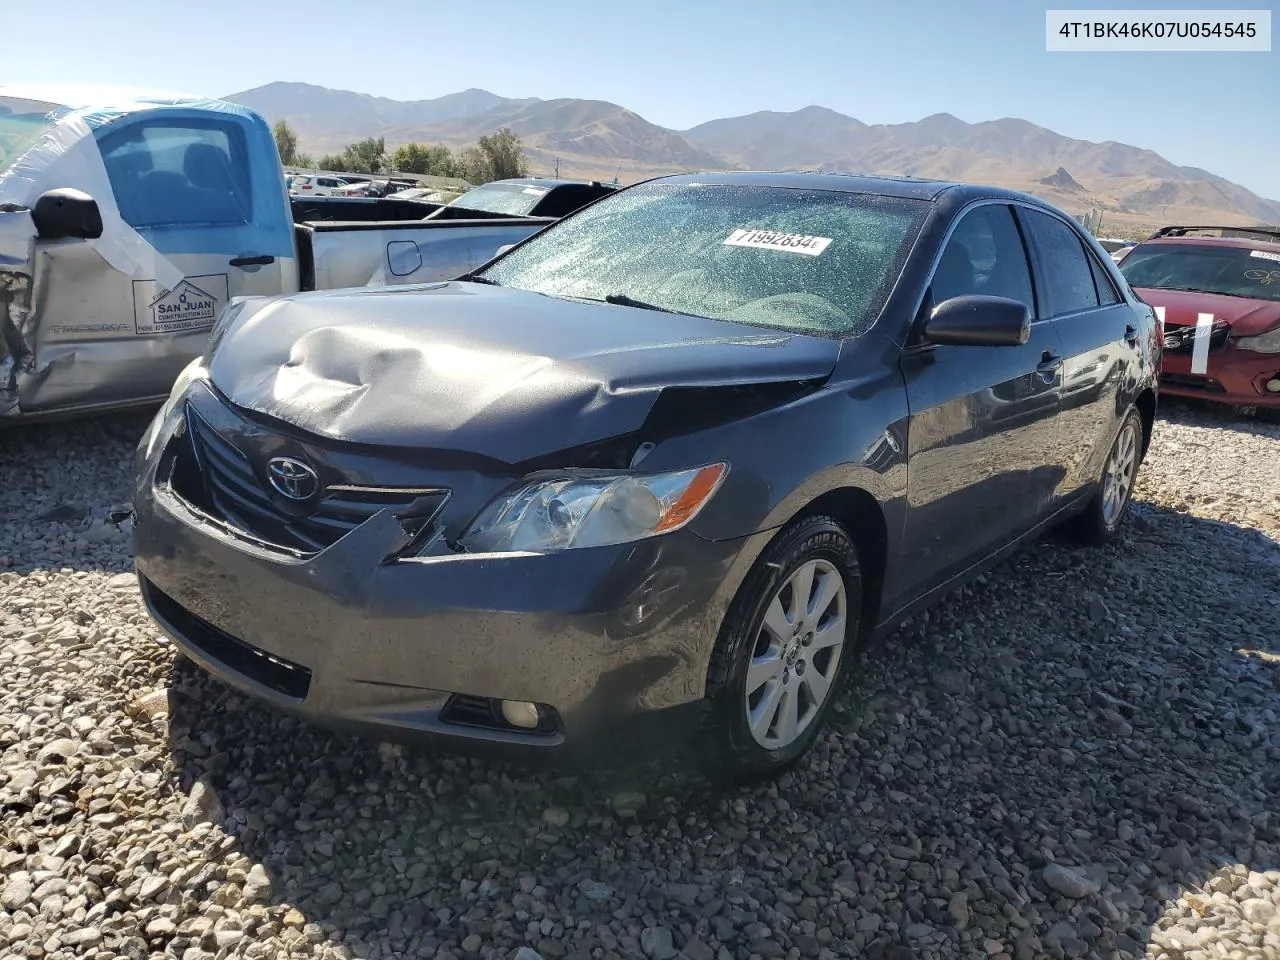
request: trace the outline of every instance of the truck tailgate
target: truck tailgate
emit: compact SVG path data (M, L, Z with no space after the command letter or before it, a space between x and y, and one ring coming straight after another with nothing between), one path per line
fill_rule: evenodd
M309 246L311 264L303 264L304 289L331 289L365 286L395 285L452 279L472 271L494 257L501 247L519 242L556 220L552 218L532 217L495 219L382 222L314 222L298 225L300 255L304 260Z

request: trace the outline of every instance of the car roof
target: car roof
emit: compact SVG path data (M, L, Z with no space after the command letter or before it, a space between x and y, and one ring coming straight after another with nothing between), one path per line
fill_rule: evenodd
M562 186L614 186L610 184L606 184L596 181L565 179L534 177L527 177L523 178L511 178L495 182L505 184L551 188Z
M982 199L999 199L1018 200L1045 207L1045 203L1032 195L993 186L909 177L834 173L790 172L724 172L679 175L657 178L650 182L752 186L831 191L925 200L935 200L945 193L954 193L957 200Z
M1237 237L1204 237L1182 236L1167 236L1153 238L1142 242L1140 246L1159 245L1178 245L1187 246L1222 247L1280 253L1280 239L1272 241L1253 238Z

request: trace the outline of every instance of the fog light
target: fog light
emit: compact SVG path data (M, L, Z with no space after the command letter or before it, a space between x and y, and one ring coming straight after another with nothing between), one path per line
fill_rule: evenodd
M1265 385L1268 391L1274 393L1280 393L1280 376L1277 376L1268 381Z
M514 726L526 729L534 729L538 726L540 717L537 705L531 702L526 702L503 700L501 704L502 715L507 722Z

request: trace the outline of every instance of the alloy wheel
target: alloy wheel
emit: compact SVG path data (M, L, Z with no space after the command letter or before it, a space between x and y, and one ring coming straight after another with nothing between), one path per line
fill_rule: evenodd
M1137 427L1132 421L1126 421L1114 443L1103 474L1102 497L1102 515L1104 523L1110 528L1118 521L1131 495L1137 468Z
M834 686L845 641L847 618L847 590L839 570L827 560L812 559L799 566L777 590L767 606L746 673L744 700L747 723L753 738L760 746L770 750L784 749L801 737L818 714Z

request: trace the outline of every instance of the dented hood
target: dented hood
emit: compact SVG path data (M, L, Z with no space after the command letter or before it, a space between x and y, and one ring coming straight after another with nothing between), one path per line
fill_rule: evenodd
M563 300L508 288L453 282L421 287L321 292L248 303L220 334L209 358L210 377L217 388L237 406L285 421L313 434L349 442L465 451L512 463L638 430L664 387L776 382L821 378L833 371L840 342L738 324L613 305Z

